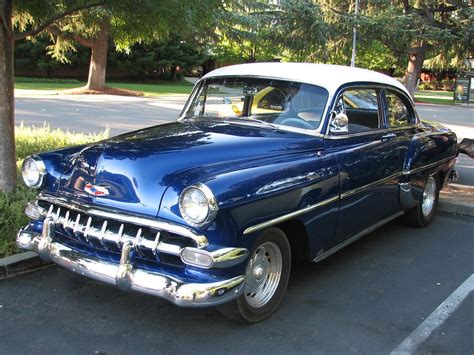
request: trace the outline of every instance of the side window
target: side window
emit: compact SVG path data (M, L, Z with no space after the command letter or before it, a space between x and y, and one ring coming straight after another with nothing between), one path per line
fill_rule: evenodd
M404 102L397 94L392 91L386 91L386 95L388 122L390 127L401 127L409 125L413 123L411 112L408 108Z
M379 112L379 96L377 90L373 89L349 89L344 91L342 95L345 112L348 118L348 133L358 133L381 128L381 122Z

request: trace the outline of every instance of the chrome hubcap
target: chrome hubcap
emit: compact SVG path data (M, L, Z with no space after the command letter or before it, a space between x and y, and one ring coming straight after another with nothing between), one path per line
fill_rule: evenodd
M251 258L247 267L246 276L245 297L250 306L257 308L261 307L268 303L273 296L278 286L281 277L282 265L282 256L279 247L273 242L265 242L256 249Z
M425 186L423 193L422 208L422 212L425 217L427 217L431 213L435 203L436 195L436 183L434 178L433 177L429 177Z

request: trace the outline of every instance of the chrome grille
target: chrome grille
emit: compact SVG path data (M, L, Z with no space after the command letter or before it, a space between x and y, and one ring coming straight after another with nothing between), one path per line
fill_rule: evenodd
M107 217L98 216L97 213L91 215L87 211L76 208L67 207L53 202L38 199L37 204L44 212L44 217L52 219L61 234L94 248L112 252L120 253L125 243L132 243L135 252L141 257L152 260L160 260L164 257L171 256L179 257L183 247L203 247L198 243L200 239L190 238L165 230L148 226L125 222L110 218L110 212Z

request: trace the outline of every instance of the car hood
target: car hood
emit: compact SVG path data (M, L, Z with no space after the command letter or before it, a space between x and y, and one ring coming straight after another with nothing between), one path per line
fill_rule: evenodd
M65 158L59 186L59 194L78 201L150 216L156 216L165 190L177 179L182 179L187 185L211 178L220 169L228 168L236 169L260 159L304 151L321 149L323 141L312 136L261 127L202 121L204 122L175 122L129 133L83 148L79 151ZM108 196L92 196L84 191L87 185L100 186L99 190L106 189Z

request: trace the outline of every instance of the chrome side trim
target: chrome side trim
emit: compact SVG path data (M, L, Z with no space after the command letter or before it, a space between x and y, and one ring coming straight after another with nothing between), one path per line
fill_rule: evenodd
M106 283L114 285L123 290L128 290L140 292L163 298L179 306L194 307L213 306L231 301L239 296L243 291L245 283L245 276L241 275L221 281L209 283L187 283L163 273L153 272L134 268L130 258L134 246L131 241L124 244L121 257L120 264L114 263L90 256L84 255L64 245L52 241L51 237L53 232L50 228L50 224L48 220L43 230L43 235L33 234L20 230L17 239L17 244L20 248L27 249L37 252L43 258L51 261L75 273Z
M102 210L86 205L79 206L71 202L64 199L42 194L38 199L62 206L85 214L107 219L115 220L120 222L129 223L139 226L144 226L161 230L164 230L193 240L198 248L203 248L209 245L208 241L206 237L197 233L190 229L185 227L167 222L124 214L116 211L110 212Z
M335 135L328 133L323 137L326 139L345 139L355 137L372 135L373 134L378 134L395 132L412 129L416 128L420 126L419 124L413 124L405 126L401 127L387 128L374 129L362 132L343 134L344 135L339 134Z
M398 177L402 174L400 173L396 173L389 176L371 183L362 186L352 190L347 191L341 194L341 199L347 198L348 197L352 195L363 191L370 188L374 187L387 181Z
M408 170L403 170L402 173L404 175L409 175L414 174L421 171L443 164L451 160L453 160L457 157L453 156L429 164L416 168Z
M247 228L243 233L244 235L252 233L286 221L301 215L339 200L339 195L327 199L315 204L293 212L284 215L264 222L258 224Z
M317 255L313 260L315 262L319 262L336 252L366 235L375 230L381 226L395 219L404 214L404 212L400 211L393 215L382 220L360 232L339 244L335 246L327 251Z

